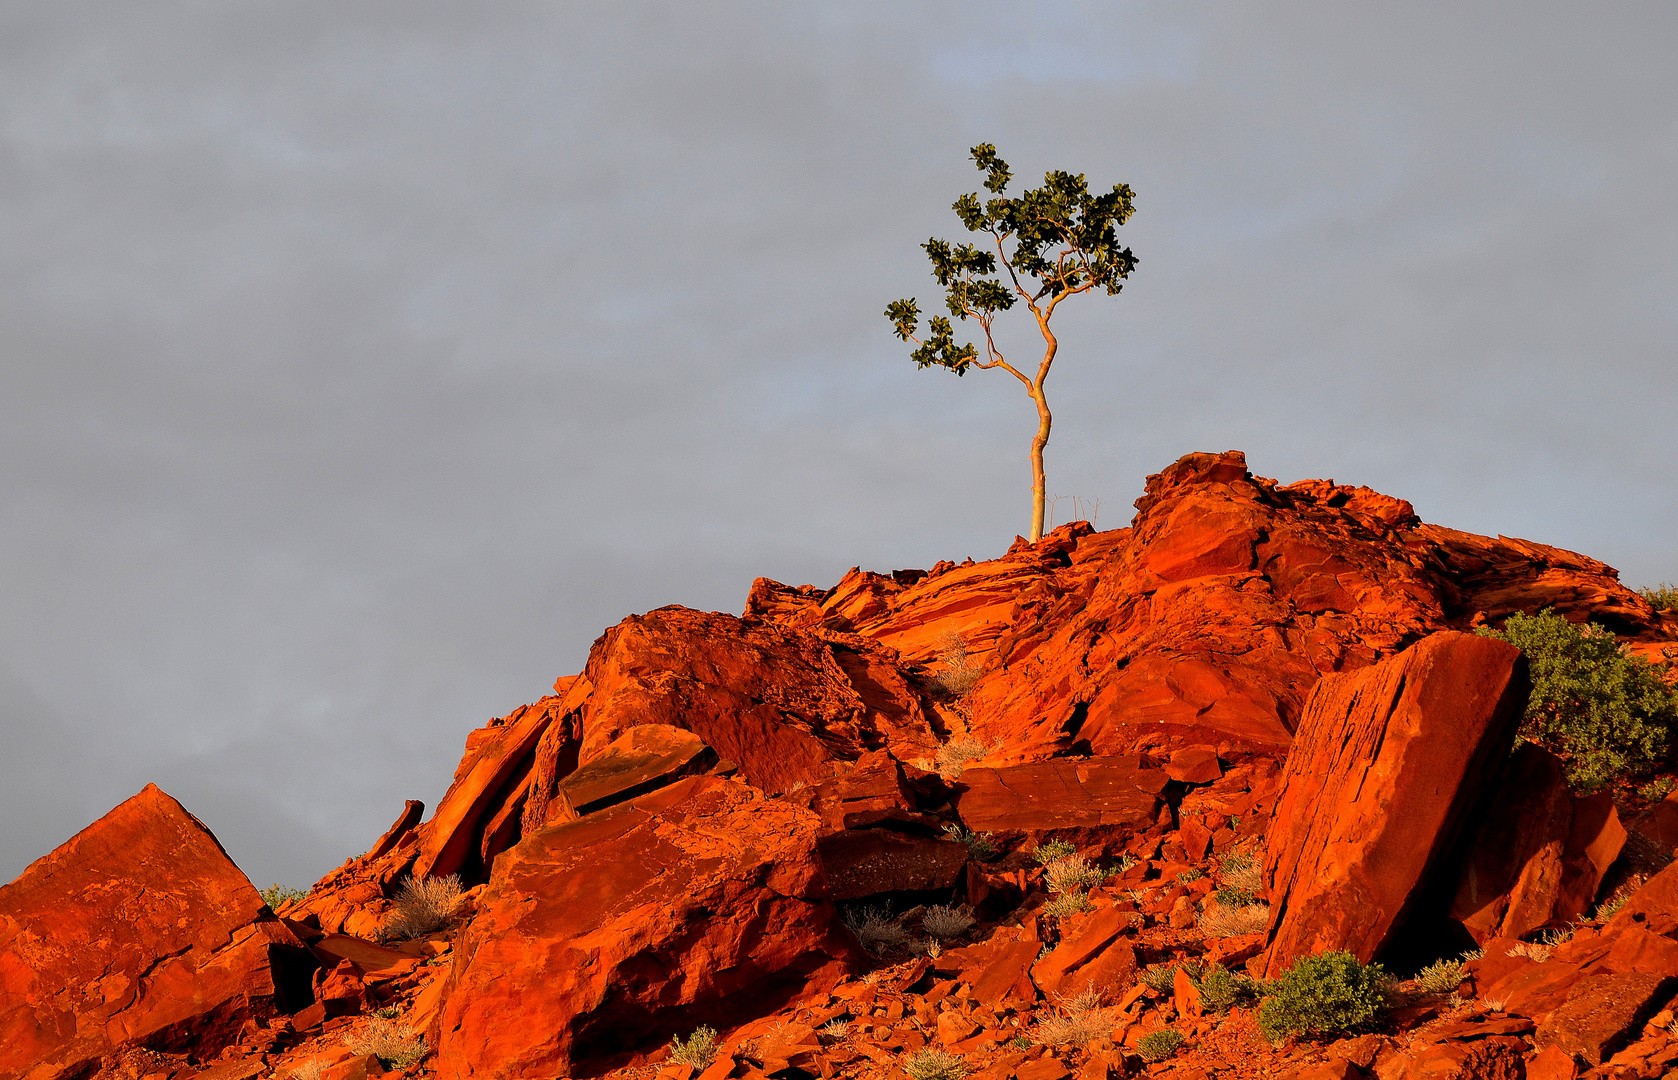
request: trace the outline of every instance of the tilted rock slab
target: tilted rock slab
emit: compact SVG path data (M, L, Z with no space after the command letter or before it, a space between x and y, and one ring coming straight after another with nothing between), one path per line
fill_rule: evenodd
M32 865L0 891L0 1078L40 1080L80 1075L111 1050L131 1045L160 1049L187 1048L208 1059L237 1039L242 1025L308 1002L285 1000L285 989L306 996L311 959L303 945L268 911L262 898L204 825L155 785L150 785Z
M1512 743L1531 684L1517 648L1494 639L1450 631L1435 634L1396 657L1359 672L1326 676L1311 695L1283 776L1281 797L1268 839L1265 876L1274 915L1264 977L1276 977L1302 955L1344 949L1366 962L1375 959L1458 839L1466 817Z
M810 811L767 798L740 781L700 775L572 822L548 826L500 855L475 917L460 942L437 1038L439 1076L448 1079L599 1075L633 1049L648 1050L707 1021L720 1028L773 1010L794 997L828 990L863 960L828 900L815 846L819 821Z

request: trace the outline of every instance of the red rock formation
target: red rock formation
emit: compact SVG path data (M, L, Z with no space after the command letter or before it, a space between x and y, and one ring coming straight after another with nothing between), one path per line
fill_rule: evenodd
M999 768L970 767L964 770L957 784L956 807L963 823L974 832L989 832L1010 840L1037 842L1051 835L1084 846L1102 845L1146 828L1156 816L1167 777L1162 770L1141 765L1135 757L1058 760Z
M0 1077L28 1076L33 1080L79 1075L102 1056L120 1047L186 1048L210 1057L237 1038L243 1025L307 1003L307 977L312 964L301 942L268 912L262 899L205 826L154 785L150 785L0 888Z
M740 781L695 777L575 821L547 827L502 855L456 954L452 988L440 1019L439 1066L443 1078L593 1075L634 1047L650 1048L703 1022L764 1013L796 995L826 990L860 959L824 896L815 845L819 822L811 812L767 799Z
M1546 925L1562 926L1589 911L1609 866L1618 856L1627 836L1607 795L1580 798L1573 795L1565 782L1563 763L1539 745L1523 744L1511 757L1487 817L1462 868L1451 913L1480 944L1494 937L1520 938Z
M1440 866L1513 739L1529 684L1520 652L1503 641L1444 631L1372 669L1325 678L1313 693L1284 774L1281 799L1269 837L1265 872L1272 908L1272 942L1264 970L1269 977L1277 976L1301 956L1331 949L1346 949L1365 962L1375 958Z

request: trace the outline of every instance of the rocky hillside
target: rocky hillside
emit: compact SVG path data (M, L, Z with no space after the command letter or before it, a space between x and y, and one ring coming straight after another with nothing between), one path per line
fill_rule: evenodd
M410 801L386 834L300 897L260 896L197 819L151 786L0 887L0 1080L250 1080L261 1077L348 1080L390 1072L450 1078L618 1077L629 1080L885 1077L1053 1080L1122 1077L1662 1077L1678 1067L1671 998L1678 984L1678 794L1652 806L1625 792L1576 795L1553 754L1515 738L1531 683L1521 651L1470 630L1545 608L1608 628L1640 656L1678 658L1678 620L1620 584L1612 567L1561 549L1423 524L1406 501L1325 480L1283 485L1251 474L1236 453L1189 455L1151 478L1130 527L1101 533L1076 522L992 561L877 574L854 569L830 589L757 580L739 616L669 607L625 619L596 640L584 671L558 679L553 694L470 733L454 781L429 818ZM1293 978L1342 953L1352 968L1377 960L1403 981L1378 986L1379 1008L1348 1023L1277 1029Z

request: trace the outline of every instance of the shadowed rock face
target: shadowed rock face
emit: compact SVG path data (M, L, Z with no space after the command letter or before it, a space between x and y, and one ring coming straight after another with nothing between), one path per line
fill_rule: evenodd
M1301 956L1333 949L1347 950L1365 962L1375 959L1432 880L1443 871L1454 885L1458 868L1442 866L1472 809L1484 796L1514 738L1530 685L1524 660L1517 648L1494 639L1448 631L1433 635L1401 655L1360 672L1326 677L1313 692L1283 776L1281 797L1269 837L1265 873L1272 905L1272 936L1265 977L1276 977Z
M76 1075L113 1048L125 1046L190 1047L210 1057L236 1038L242 1025L308 1002L286 1000L286 988L306 994L309 961L302 945L266 908L264 901L205 826L154 785L149 785L0 889L0 1077Z

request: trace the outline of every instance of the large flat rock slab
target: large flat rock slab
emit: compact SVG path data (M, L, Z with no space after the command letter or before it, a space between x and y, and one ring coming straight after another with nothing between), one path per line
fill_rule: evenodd
M1147 827L1157 813L1158 797L1168 779L1164 770L1142 766L1136 756L1059 759L997 768L969 767L959 777L957 803L958 813L966 827L977 832L1040 834Z
M1443 865L1473 806L1478 802L1513 741L1530 684L1520 652L1505 642L1447 630L1433 635L1394 658L1356 672L1326 676L1310 697L1283 775L1281 799L1268 838L1265 873L1273 914L1271 947L1266 959L1265 977L1276 977L1300 956L1343 948L1366 962L1376 958L1394 930L1409 914L1433 875L1457 870Z
M155 785L150 785L0 888L0 1077L39 1080L78 1075L111 1050L135 1044L160 1049L187 1047L206 1059L237 1039L241 1027L307 1001L287 1002L282 985L298 977L306 988L309 961L303 945L267 909L262 898L202 823Z

